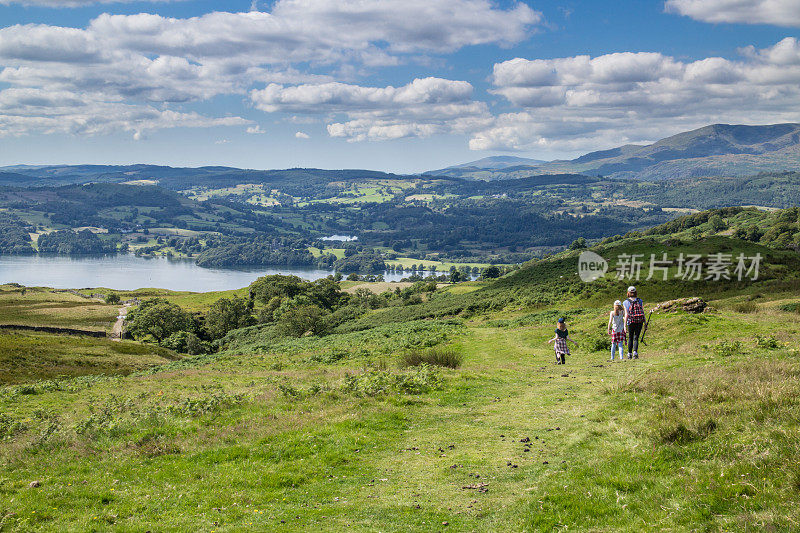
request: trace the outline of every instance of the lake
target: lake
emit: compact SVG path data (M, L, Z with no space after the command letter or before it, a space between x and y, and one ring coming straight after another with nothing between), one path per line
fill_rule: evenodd
M0 255L0 284L14 282L29 286L43 286L66 289L71 288L104 287L122 290L130 290L140 288L162 288L179 291L193 291L200 292L237 289L248 285L260 276L275 274L295 275L307 280L315 280L331 275L333 271L299 267L260 267L245 269L218 269L198 267L193 261L170 259L163 257L149 258L137 257L131 253L112 256L49 256L45 255L15 256ZM388 272L384 274L385 281L397 281L411 274Z

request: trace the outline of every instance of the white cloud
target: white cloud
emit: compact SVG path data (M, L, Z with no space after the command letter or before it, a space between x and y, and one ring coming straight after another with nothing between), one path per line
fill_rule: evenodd
M362 109L379 109L418 105L438 105L462 102L471 98L472 86L466 81L455 81L432 77L423 79L415 79L410 84L400 87L366 87L335 82L322 84L309 84L287 87L272 83L262 90L253 90L250 95L256 107L266 112L285 111L316 114L330 112L355 111Z
M229 144L232 142L228 139L217 139L214 144L219 145L224 145Z
M581 56L544 60L515 59L494 65L493 79L494 92L522 110L498 116L490 127L476 133L471 138L470 147L474 149L490 149L574 151L661 138L668 134L716 122L747 123L800 122L800 41L788 38L767 49L744 48L740 59L732 60L716 57L687 62L657 53L619 53L595 57Z
M348 139L352 141L393 139L412 136L428 136L439 133L462 133L474 129L476 124L487 124L490 118L486 104L472 100L472 86L467 82L434 78L414 79L405 86L369 87L339 83L309 84L286 87L274 83L261 90L251 91L251 99L257 108L267 112L286 112L329 117L327 127L329 135ZM345 121L339 121L337 117L343 117Z
M669 12L687 16L700 21L714 23L767 24L787 27L800 27L800 6L796 0L666 0L665 9Z
M266 131L262 129L260 125L257 125L249 127L246 129L246 133L251 134L264 134L267 132Z
M396 64L413 59L425 60L430 54L445 54L467 46L485 44L509 45L523 40L533 26L541 23L541 15L523 3L514 3L507 9L498 8L489 0L277 0L269 12L252 11L240 13L214 12L192 18L172 18L154 14L100 15L82 29L39 24L15 25L0 29L0 82L15 88L78 94L96 103L180 107L185 103L209 100L219 95L245 94L256 85L267 84L267 89L286 85L323 85L332 82L334 73L356 73L359 67ZM25 0L32 5L84 5L89 1ZM412 86L394 98L414 98ZM425 87L427 95L436 99L435 89ZM281 88L286 94L304 89ZM333 99L324 105L335 108ZM287 110L290 104L276 103ZM303 108L299 100L293 105ZM341 110L348 108L342 100Z
M301 131L299 131L295 133L295 137L298 139L310 139L310 135L307 134Z
M117 102L105 102L70 92L12 88L0 91L0 137L37 133L45 134L60 133L79 135L102 135L120 131L132 133L135 139L139 139L148 131L181 127L205 127L246 125L249 121L236 117L210 118L197 113L158 109L148 105L133 105Z

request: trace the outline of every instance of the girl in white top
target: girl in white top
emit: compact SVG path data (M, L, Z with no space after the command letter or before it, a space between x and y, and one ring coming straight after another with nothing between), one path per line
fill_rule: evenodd
M618 348L620 361L624 360L624 350L626 333L625 332L625 313L623 305L621 301L618 300L614 302L614 309L610 313L608 325L608 334L612 336L611 355L611 361L614 361L615 352Z

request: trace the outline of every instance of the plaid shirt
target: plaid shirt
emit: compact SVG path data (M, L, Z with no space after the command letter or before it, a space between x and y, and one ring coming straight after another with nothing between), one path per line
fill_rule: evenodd
M554 344L554 349L557 354L563 354L570 355L569 349L567 345L567 341L566 338L557 337Z
M626 334L624 330L620 331L611 333L613 343L622 344L624 344L626 340Z

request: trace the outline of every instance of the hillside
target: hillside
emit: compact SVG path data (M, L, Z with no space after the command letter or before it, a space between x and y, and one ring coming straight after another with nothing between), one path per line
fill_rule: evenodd
M611 239L592 248L596 253L762 253L763 277L756 281L696 282L649 280L638 283L648 309L659 300L702 295L713 309L703 313L654 313L641 360L609 363L605 327L611 300L620 297L628 282L611 278L584 284L576 276L578 249L536 261L494 282L458 284L415 299L394 298L394 304L346 317L338 329L323 335L286 336L267 323L230 332L220 352L182 359L126 376L58 377L0 387L0 461L3 465L3 526L13 530L168 529L193 530L452 531L549 530L571 526L600 531L793 529L800 516L800 479L796 470L800 445L799 403L800 255L771 242L752 242L725 235L732 229L759 227L769 232L783 223L797 233L797 211L731 210L700 213L642 233ZM555 366L548 340L558 316L566 316L577 343L565 366ZM158 292L166 300L206 310L207 296ZM87 346L46 347L62 359ZM449 366L415 366L415 358L446 362ZM13 334L0 334L0 343L31 342ZM266 298L284 289L265 280Z
M422 175L440 176L444 176L460 178L465 177L470 178L474 178L476 173L485 170L499 170L519 166L533 167L547 162L546 161L512 156L493 156L466 163L455 165L441 169L424 172Z
M0 167L0 185L10 185L31 187L54 186L99 182L106 183L147 182L173 190L184 190L196 187L233 187L243 183L281 186L295 192L319 190L330 182L355 179L403 179L393 174L368 170L334 170L314 169L256 170L214 166L192 168L137 164L133 165L69 165Z
M666 180L713 176L743 176L766 172L792 171L800 168L800 124L781 124L757 126L715 124L668 137L650 145L630 145L589 153L572 160L562 160L529 166L522 166L494 169L485 168L461 173L459 177L478 179L504 179L549 173L579 173L625 179L654 180Z

